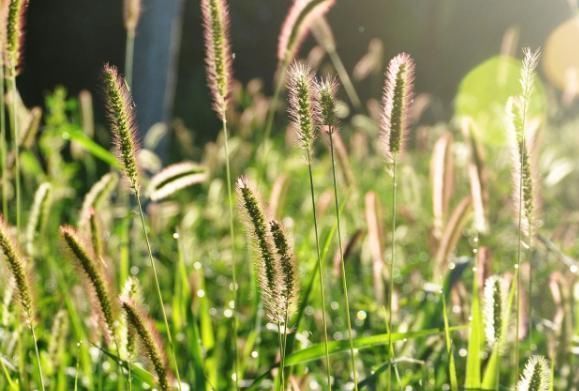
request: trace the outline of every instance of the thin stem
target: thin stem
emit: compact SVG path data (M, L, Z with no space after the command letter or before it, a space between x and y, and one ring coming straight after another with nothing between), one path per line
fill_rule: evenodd
M238 331L238 318L237 314L238 308L238 295L237 268L234 255L235 251L234 211L233 206L232 183L230 166L229 147L229 136L227 126L227 121L225 111L222 114L222 121L224 136L224 146L226 158L226 172L227 190L229 209L229 231L231 243L232 259L232 272L234 304L233 328L234 340L233 346L234 354L234 376L235 388L239 390L239 375L238 371L239 367L239 356L237 347Z
M313 178L311 158L311 153L309 149L307 151L307 161L309 176L311 201L315 233L316 247L317 260L319 271L319 277L322 305L322 317L324 333L324 343L325 359L327 371L327 380L330 391L332 387L331 381L330 362L329 358L328 341L326 315L325 290L324 285L324 270L322 266L318 229L317 216L315 200L315 196Z
M153 271L156 289L159 302L161 309L169 343L174 363L178 385L178 389L181 391L181 381L176 356L172 335L165 309L158 277L156 266L153 257L147 229L139 192L137 189L133 189L135 193L135 197L137 201L142 228L146 243L150 262Z
M1 180L2 194L2 212L4 216L7 216L7 212L8 208L7 203L8 202L7 195L8 184L7 181L7 168L8 160L7 162L6 134L5 111L4 94L5 96L4 69L4 65L0 63L0 162L2 165L2 176Z
M20 231L21 223L21 186L19 144L20 139L18 126L17 93L16 79L15 74L16 70L13 66L10 71L10 81L12 93L10 109L11 111L10 115L12 123L12 139L15 161L15 180L16 202L16 223L17 231Z
M350 313L350 308L346 273L343 252L343 248L341 234L341 224L339 203L336 174L336 169L334 151L333 133L334 129L330 125L329 132L332 167L335 207L338 239L340 259L342 286L344 292L346 311L346 315L348 330L350 349L351 366L352 366L354 385L355 390L358 390L358 378L355 357L355 353L353 341L353 336Z
M394 287L394 269L395 259L396 237L397 200L397 155L394 153L393 160L393 171L392 194L392 224L391 233L392 237L390 270L389 277L389 290L388 313L388 346L391 364L388 368L388 389L391 390L391 385L392 367L394 364L394 351L392 343L392 335L393 331L392 326L392 310Z
M279 321L277 323L278 331L278 335L280 354L280 370L281 386L281 390L285 391L285 373L284 375L285 369L285 356L284 339L282 336L281 325Z
M36 359L37 363L37 367L40 379L41 387L43 391L45 390L44 378L42 369L41 364L39 351L38 347L37 336L36 338L35 328L31 320L30 322L30 326L31 332L33 339L35 350Z
M127 31L126 39L125 56L125 79L130 91L132 88L133 65L134 53L135 31Z
M335 49L328 52L329 57L334 66L339 77L349 98L349 99L356 109L359 109L362 105L359 97L344 65L340 57Z

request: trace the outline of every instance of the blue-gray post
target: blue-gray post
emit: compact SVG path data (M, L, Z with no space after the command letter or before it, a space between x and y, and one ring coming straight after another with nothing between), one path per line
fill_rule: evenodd
M133 74L133 92L137 113L137 119L141 138L153 124L160 122L167 124L171 116L177 73L177 64L182 23L183 0L143 0L142 7L142 12L136 35Z

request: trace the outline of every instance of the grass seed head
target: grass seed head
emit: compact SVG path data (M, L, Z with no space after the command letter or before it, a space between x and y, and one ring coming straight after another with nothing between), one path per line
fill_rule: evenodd
M9 0L6 21L5 53L6 55L5 60L9 70L11 69L15 71L16 75L9 75L14 77L18 75L21 69L22 63L23 51L25 32L26 13L29 2L28 0Z
M327 13L335 4L335 0L296 0L291 7L285 19L279 36L277 56L279 61L289 63L293 58L304 40L307 36L313 23Z
M119 73L116 67L106 64L103 70L103 77L106 100L107 111L111 129L113 132L119 155L119 159L124 168L125 174L129 181L132 189L138 193L138 168L136 156L138 148L136 140L136 127L134 109L134 104L126 83Z
M289 99L289 116L294 126L297 130L299 139L304 150L310 151L316 136L320 110L319 109L319 101L313 74L310 68L304 64L299 62L294 62L290 68L288 81Z
M141 15L141 0L124 0L124 10L123 8L124 26L128 33L134 35Z
M289 319L296 307L299 293L299 281L297 271L297 266L285 233L280 223L273 219L269 223L269 227L278 259L278 264L280 268L279 273L281 276L282 313L285 319L286 312Z
M381 127L385 144L387 157L391 158L402 150L404 139L407 133L409 124L409 111L413 96L414 71L415 67L413 59L407 53L401 53L393 58L390 62L387 68L385 86L383 92L383 106Z
M151 362L155 370L161 390L170 390L167 370L163 354L163 350L158 339L152 329L152 323L147 321L145 317L136 307L130 299L123 297L121 300L121 305L124 311L129 326L133 329L141 344L147 357Z
M29 274L26 267L25 260L21 252L13 241L9 232L9 228L3 217L0 215L0 249L4 255L4 256L16 285L18 291L20 302L25 312L27 322L31 325L33 321L33 306L31 289L30 285Z
M320 121L322 125L326 127L328 132L334 132L337 125L336 108L335 97L338 87L338 81L333 77L326 77L316 82L317 94L319 98L320 114Z
M240 206L246 217L246 229L251 241L255 246L258 254L258 258L255 264L257 271L258 279L265 308L269 319L276 322L280 320L281 311L280 300L281 294L280 289L281 283L281 279L279 263L277 259L274 255L272 239L266 223L266 219L257 194L250 186L246 177L240 177L237 181L237 190L239 194L239 198Z
M60 232L67 246L77 263L85 274L99 304L101 313L102 313L107 330L107 337L114 340L115 332L115 310L111 298L108 285L92 253L88 251L82 240L80 238L74 228L66 226L61 226Z
M534 355L529 358L526 364L520 379L517 385L517 391L549 391L551 388L551 373L548 360L542 356Z
M484 290L484 315L486 339L490 348L494 348L498 344L502 343L506 334L507 302L507 287L504 279L496 275L488 278L485 283Z
M34 200L29 217L26 233L26 247L29 255L33 255L35 246L36 236L41 233L47 219L50 208L51 196L51 192L52 186L48 183L42 183L35 193Z
M224 116L226 111L230 95L232 76L232 57L229 39L229 24L230 24L228 7L225 0L201 0L201 7L203 22L206 53L205 61L207 74L209 85L213 98L213 108L220 117Z

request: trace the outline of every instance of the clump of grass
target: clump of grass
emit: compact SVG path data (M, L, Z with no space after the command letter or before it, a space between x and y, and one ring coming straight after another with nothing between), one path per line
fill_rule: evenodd
M310 189L310 194L314 227L317 260L319 272L319 278L322 306L322 316L324 339L324 345L326 369L328 388L332 388L331 379L331 372L328 347L327 325L326 318L326 306L324 277L325 269L322 264L316 206L314 185L312 167L312 147L318 131L317 127L320 112L318 91L315 87L312 71L305 65L297 62L290 67L288 84L289 96L289 115L295 129L296 129L301 146L306 156L308 169Z
M388 329L389 337L388 346L390 357L390 364L388 368L389 378L389 390L391 386L391 378L394 355L394 350L392 344L392 302L394 287L394 274L396 239L397 193L397 169L398 157L403 147L403 142L409 126L409 109L413 98L414 62L408 54L402 53L391 59L386 72L386 80L383 95L382 120L381 125L386 157L392 161L392 236L390 270L390 283L388 307Z
M33 339L41 389L45 389L43 372L41 365L35 328L34 311L29 276L24 258L22 254L11 237L7 223L4 221L4 217L0 216L0 249L4 255L18 292L19 300L24 312L27 325L30 329Z
M355 356L352 327L350 313L350 303L348 291L348 286L344 258L344 252L342 242L342 234L340 212L340 206L336 173L336 168L334 148L334 133L337 129L337 122L335 96L338 86L335 78L327 77L316 83L317 94L319 98L320 114L320 123L325 129L329 136L332 166L332 173L334 193L334 202L336 218L338 241L342 287L345 300L345 308L348 331L348 336L350 347L350 357L355 390L358 390L358 379Z
M529 358L522 373L521 378L517 384L516 391L547 391L551 390L551 373L548 361L542 356L534 355Z
M161 390L170 390L168 371L162 354L163 350L158 339L155 336L151 326L147 326L152 322L147 322L144 316L128 298L121 298L121 305L124 311L129 327L131 327L141 343L145 354L152 364L157 375L157 379Z
M99 304L101 314L107 329L106 338L118 346L115 336L115 320L116 318L114 305L111 296L109 287L94 255L86 247L74 228L66 226L61 226L60 232L67 246L80 268L85 274L95 296Z

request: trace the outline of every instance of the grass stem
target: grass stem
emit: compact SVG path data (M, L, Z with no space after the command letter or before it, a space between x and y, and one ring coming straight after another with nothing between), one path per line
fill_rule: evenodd
M348 329L348 333L350 348L350 356L355 390L358 390L358 379L355 356L352 327L351 322L350 309L347 280L344 260L343 249L341 234L341 223L338 192L337 188L336 169L334 151L333 130L330 126L329 133L332 167L334 194L335 208L337 229L339 250L341 270L342 287L344 292L346 312L346 317Z
M17 96L16 75L15 77L16 71L13 66L10 72L10 86L12 94L11 95L11 105L9 106L12 132L12 140L15 163L15 181L16 203L16 222L17 232L20 232L21 224L21 182L19 141L20 139L18 117Z
M37 363L37 367L41 385L41 389L44 391L45 390L45 386L43 372L42 370L40 356L38 347L38 343L36 335L35 328L32 322L32 320L30 320L30 327L34 345L35 349L35 354Z
M6 133L5 108L5 104L4 100L5 92L4 66L1 62L0 58L0 164L2 165L1 178L2 202L2 214L7 217L8 205L7 191L8 187L7 176L7 168L8 160L7 162Z
M322 317L324 336L324 344L325 360L327 375L328 389L332 389L331 378L331 370L329 357L326 312L326 307L324 281L324 269L322 264L319 239L317 216L312 168L311 155L310 148L307 151L307 161L309 177L312 208L316 245L317 260L319 271L319 278L322 306Z
M178 384L178 389L181 391L181 382L174 344L171 331L165 309L156 267L152 252L143 210L139 192L137 189L134 189L139 211L141 224L147 247L148 255L153 272L157 294L162 313L165 326L173 360Z
M228 132L226 114L222 112L222 121L224 136L224 143L226 171L227 192L229 212L229 231L231 243L232 261L232 272L234 304L233 329L234 342L233 346L234 356L234 376L235 388L239 390L239 355L237 347L238 331L238 318L237 314L238 308L238 292L237 271L237 267L235 259L235 239L233 197L232 192L232 183L230 163L229 142L229 136Z
M125 51L125 79L130 91L132 88L133 69L134 55L134 49L135 35L134 31L127 31Z
M392 332L393 334L392 322L393 318L392 313L392 309L394 289L394 271L395 259L397 211L397 154L395 153L393 157L393 170L392 193L392 224L391 233L392 237L391 252L391 257L389 279L388 321L388 331L389 335L388 340L388 347L391 365L389 365L388 372L388 390L391 390L391 385L392 367L395 361L394 356L394 350L392 342Z

